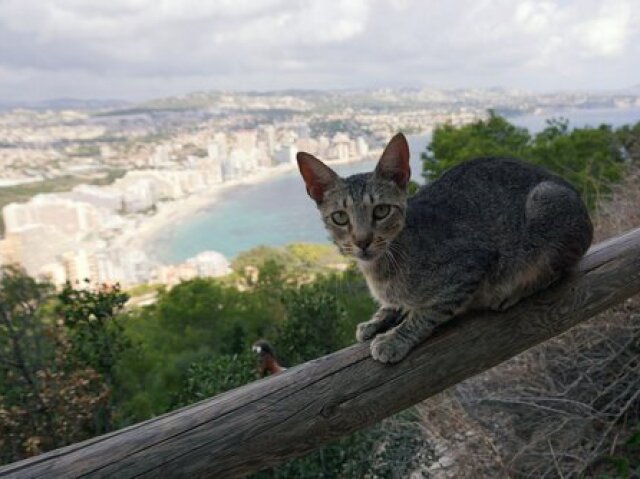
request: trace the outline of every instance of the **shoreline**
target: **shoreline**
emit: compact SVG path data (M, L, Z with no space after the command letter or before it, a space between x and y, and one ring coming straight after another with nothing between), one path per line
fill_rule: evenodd
M260 184L297 169L297 165L293 163L288 163L255 171L245 177L231 180L212 186L209 190L198 192L183 198L158 204L156 213L150 216L139 216L135 218L131 229L127 229L117 238L113 241L112 246L123 247L144 252L150 260L159 263L166 264L157 258L154 245L164 241L171 233L167 230L171 225L182 222L200 211L214 206L221 197L237 187ZM354 164L370 160L378 151L374 150L373 152L356 160L327 162L328 165L335 165Z

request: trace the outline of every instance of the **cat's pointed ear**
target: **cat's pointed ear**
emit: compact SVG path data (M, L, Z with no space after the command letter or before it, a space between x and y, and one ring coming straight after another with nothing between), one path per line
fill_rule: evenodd
M339 177L334 171L312 155L304 152L299 152L296 157L300 172L305 182L307 191L310 197L314 199L319 205L323 199L325 191L334 186L339 179Z
M405 189L408 183L411 175L409 160L410 155L407 141L405 137L402 133L398 133L391 139L385 148L375 170L375 174L379 177L394 181L400 188Z

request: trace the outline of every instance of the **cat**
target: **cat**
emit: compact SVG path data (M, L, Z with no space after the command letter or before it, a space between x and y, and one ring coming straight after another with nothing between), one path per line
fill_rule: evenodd
M511 158L477 158L459 164L409 197L407 191L410 175L408 143L401 132L391 139L381 156L374 171L341 178L334 171L311 154L298 152L297 161L309 195L315 202L330 236L342 254L355 258L372 295L380 307L370 320L357 325L356 340L361 341L373 339L370 346L372 358L383 363L395 363L401 360L417 345L429 337L437 326L470 310L485 309L504 311L522 299L554 283L574 267L591 245L593 229L587 210L578 193L568 182L538 166Z

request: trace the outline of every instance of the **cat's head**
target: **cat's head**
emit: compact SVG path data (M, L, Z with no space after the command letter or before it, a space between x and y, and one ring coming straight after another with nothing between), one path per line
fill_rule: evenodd
M326 227L335 243L343 254L354 257L362 261L371 261L383 255L393 240L404 228L407 196L406 189L410 178L409 151L407 141L403 134L399 133L390 140L373 172L353 175L342 179L330 168L312 155L302 152L297 154L297 161L309 195L316 203Z

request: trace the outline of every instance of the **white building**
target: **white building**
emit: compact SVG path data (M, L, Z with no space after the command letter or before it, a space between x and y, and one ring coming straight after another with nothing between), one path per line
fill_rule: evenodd
M176 285L183 281L187 281L195 278L218 277L223 276L231 272L230 266L228 260L220 253L213 251L205 251L194 257L188 259L184 262L179 264L162 266L157 269L157 280L161 283L170 286Z
M211 142L210 141L210 146L215 145L215 151L217 151L217 157L221 159L227 156L229 147L228 144L228 139L226 133L220 132L215 134Z
M239 148L233 148L230 152L227 158L223 159L222 166L223 178L227 180L239 178L258 168L260 156L257 148L250 152L248 152Z
M311 138L302 138L297 140L295 144L298 151L303 151L315 155L319 155L319 141Z
M140 250L134 250L127 248L108 248L99 250L95 253L96 263L97 281L105 283L112 284L117 282L124 285L134 285L148 282L152 276L153 265L146 254Z
M221 253L214 251L204 251L193 257L186 260L186 263L193 266L196 270L199 277L214 277L223 276L231 272L229 261Z
M239 149L243 151L248 154L250 154L256 149L257 141L257 130L238 130L233 133L234 138L235 142L235 148Z
M187 164L190 170L197 171L205 185L213 185L222 182L222 163L219 158L215 158L210 155L204 158L200 157L190 156L187 159Z
M151 179L139 179L139 180L127 186L122 190L123 198L123 211L127 213L131 213L147 211L155 205L156 200L156 196L154 193L154 185Z
M38 224L49 225L68 235L75 236L97 230L109 214L106 210L100 209L89 203L74 200L54 194L42 194L34 197L27 203L11 203L3 208L3 215L6 233L10 233L25 227Z
M152 194L155 202L164 199L173 199L181 197L184 193L177 182L172 179L172 175L166 170L150 170L138 170L130 171L123 177L118 179L113 185L114 188L123 192L131 186L142 181L148 181L152 186Z
M123 208L123 193L115 188L82 184L74 187L69 195L70 198L79 201L89 203L99 208L107 209L115 213L120 212Z
M298 150L295 145L288 145L281 148L274 153L274 162L277 164L296 164L296 157Z
M55 262L46 264L41 268L38 276L45 279L51 283L56 286L60 286L64 285L67 280L66 271L64 265L58 262Z
M82 285L87 284L86 279L94 283L99 281L97 263L95 254L83 248L77 250L65 252L62 256L62 264L65 271L66 279L73 284Z
M363 137L358 137L356 141L356 151L358 156L362 158L363 157L368 155L369 153L369 146L366 141Z
M170 156L170 147L167 145L158 145L149 160L149 166L156 168L161 167L171 166L172 164Z
M350 158L350 140L348 136L344 133L336 133L332 141L335 154L335 158L339 161L348 162Z
M270 125L266 125L261 128L261 135L264 139L266 151L268 155L272 156L276 149L276 130L274 126Z

